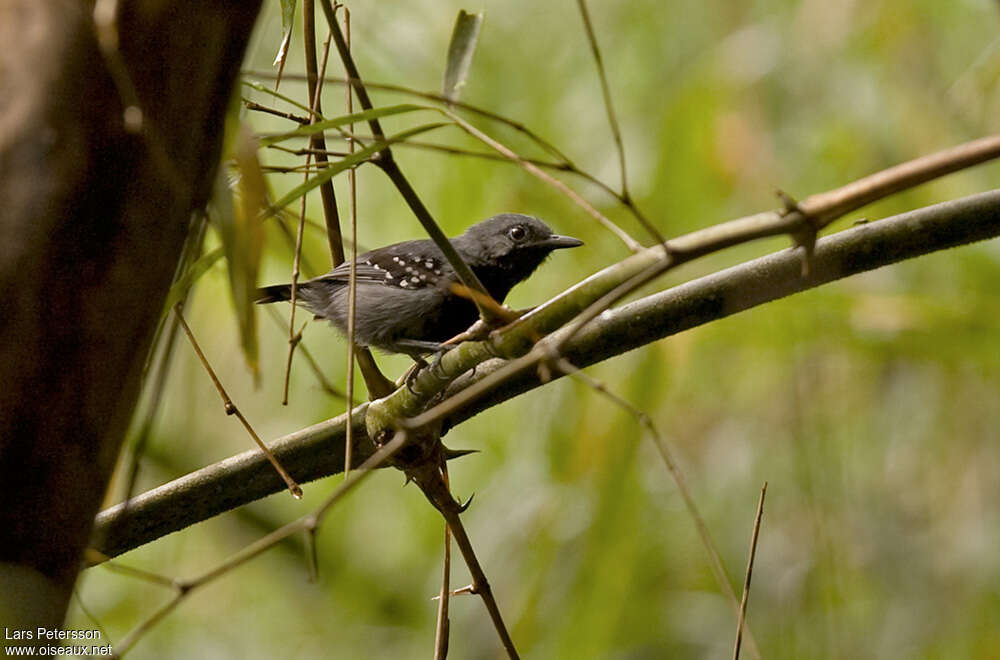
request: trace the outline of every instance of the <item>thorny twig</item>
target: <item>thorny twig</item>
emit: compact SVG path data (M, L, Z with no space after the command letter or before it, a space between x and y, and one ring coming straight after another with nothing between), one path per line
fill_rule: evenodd
M442 474L443 457L436 453L418 464L405 469L407 476L415 482L430 502L444 517L454 539L462 554L473 580L473 591L481 597L508 657L515 660L519 657L484 571L475 553L468 535L460 518L462 512L468 504L462 505L454 499ZM438 450L442 445L437 441Z
M176 316L189 340L199 359L216 388L222 400L226 414L236 416L285 483L292 495L299 500L302 496L301 488L278 461L274 455L262 441L243 414L235 405L217 376L200 347L184 318L181 303L177 303L174 309Z

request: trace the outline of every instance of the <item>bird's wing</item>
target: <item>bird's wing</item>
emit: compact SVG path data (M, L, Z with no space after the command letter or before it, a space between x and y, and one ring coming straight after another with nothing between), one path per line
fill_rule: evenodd
M356 278L359 283L373 283L408 289L417 289L436 285L453 280L453 270L430 240L417 240L395 244L360 255L356 260ZM346 261L318 279L345 283L349 281L350 266Z
M375 265L366 263L362 260L359 260L356 266L356 280L360 283L376 283L380 284L384 283L386 273ZM344 262L336 267L326 274L314 279L321 280L348 283L350 274L350 267L348 262Z

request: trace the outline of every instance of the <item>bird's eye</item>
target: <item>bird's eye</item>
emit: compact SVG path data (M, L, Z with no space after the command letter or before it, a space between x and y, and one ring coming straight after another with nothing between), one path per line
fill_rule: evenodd
M522 226L518 225L511 228L508 232L509 237L513 240L517 242L524 240L526 238L527 234L526 230Z

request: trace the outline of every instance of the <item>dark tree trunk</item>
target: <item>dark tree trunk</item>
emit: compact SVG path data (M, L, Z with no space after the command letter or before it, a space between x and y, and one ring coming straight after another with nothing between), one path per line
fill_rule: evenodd
M140 371L180 253L192 212L205 204L217 166L225 110L259 6L259 0L121 0L118 48L99 50L90 2L75 0L0 0L0 243L0 626L60 625L87 541L138 393ZM126 131L125 104L136 99L144 117L140 133Z

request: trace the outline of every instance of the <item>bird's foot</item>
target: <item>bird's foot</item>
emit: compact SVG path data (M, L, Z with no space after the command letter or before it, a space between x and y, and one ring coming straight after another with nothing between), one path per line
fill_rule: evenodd
M427 362L423 355L410 355L414 360L414 364L406 375L404 382L410 393L416 396L422 396L414 387L420 373L425 369L439 381L446 382L449 380L448 375L441 370L441 361L444 355L456 346L445 344L438 344L436 348L431 354L433 356L430 363Z
M404 380L405 386L409 392L415 396L421 396L414 387L418 375L422 369L428 366L426 361L420 356L413 356L414 360L414 364L410 368L406 374Z

